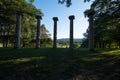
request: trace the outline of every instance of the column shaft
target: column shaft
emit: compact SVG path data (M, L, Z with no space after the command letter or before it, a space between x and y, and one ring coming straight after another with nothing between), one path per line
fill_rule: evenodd
M21 20L22 16L21 18L21 13L17 13L17 16L16 27L15 40L15 44L14 48L17 48L15 49L20 48L20 39L21 27Z
M93 16L92 13L89 17L89 51L94 51L94 24L93 26L94 22L93 20Z
M70 50L73 50L74 47L73 42L74 42L73 39L73 23L74 25L73 21L75 17L72 15L73 16L69 16L70 22Z
M54 25L54 29L53 42L53 48L57 48L57 24L58 18L57 17L53 17Z
M37 15L36 17L37 21L37 26L36 39L36 48L40 48L40 31L41 19L42 19L41 16Z

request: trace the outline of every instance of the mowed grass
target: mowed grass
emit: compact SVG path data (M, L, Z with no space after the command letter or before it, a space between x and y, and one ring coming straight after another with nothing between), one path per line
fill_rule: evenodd
M97 52L92 53L87 51L87 49L76 49L72 51L71 51L68 49L62 48L64 49L60 49L40 48L42 49L25 48L16 50L11 48L0 48L0 80L120 80L120 49L110 49L112 50L106 49L98 49Z

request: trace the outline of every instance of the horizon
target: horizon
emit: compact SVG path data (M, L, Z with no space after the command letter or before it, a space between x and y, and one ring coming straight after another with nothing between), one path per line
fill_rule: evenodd
M68 38L56 38L59 39L70 39ZM84 39L82 38L72 38L75 39Z
M41 0L35 0L33 4L39 9L41 9L41 11L42 11L44 15L41 21L41 24L45 24L46 28L49 32L51 35L52 40L53 38L53 22L52 18L54 17L58 17L58 19L59 19L57 23L58 23L57 30L57 37L58 39L63 38L69 38L69 28L70 22L68 18L70 15L74 15L75 16L74 23L74 38L84 38L83 33L85 33L87 28L88 28L88 18L85 18L84 13L83 13L85 10L90 8L90 3L91 5L92 1L86 3L85 4L83 0L75 1L76 0L72 1L72 5L70 7L66 7L65 4L61 5L63 4L58 4L58 0L46 1L48 0L39 1Z

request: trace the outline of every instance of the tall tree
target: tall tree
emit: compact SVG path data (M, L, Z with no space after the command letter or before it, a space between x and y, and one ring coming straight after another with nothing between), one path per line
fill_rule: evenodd
M52 46L52 42L51 35L47 29L46 28L44 24L42 24L40 28L41 28L40 31L41 29L40 33L41 31L40 36L40 37L41 45L40 43L41 47L43 47Z
M120 4L120 1L118 0L113 0L115 1L111 0L107 1L108 0L104 1L100 0L95 0L91 6L91 10L92 8L95 12L94 18L95 24L95 28L94 26L95 32L95 40L96 46L103 47L101 48L109 47L110 49L111 45L112 45L116 43L116 41L119 46L119 41L117 42L114 37L115 36L119 37L120 34L118 32L119 28L118 30L119 26L117 25L119 25L119 21L120 15L119 16L120 12L120 6L119 8ZM116 33L118 34L115 34Z
M0 13L0 28L2 26L6 26L6 23L10 25L9 26L15 25L16 23L16 16L15 16L17 12L18 12L22 13L22 17L26 17L24 16L25 14L34 18L35 15L38 14L44 14L40 11L42 10L37 9L33 4L26 2L26 0L16 0L18 1L12 0L0 0L0 8L1 6ZM16 35L18 35L17 33Z

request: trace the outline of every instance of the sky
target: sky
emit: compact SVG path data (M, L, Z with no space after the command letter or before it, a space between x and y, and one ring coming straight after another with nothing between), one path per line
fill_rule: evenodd
M84 3L84 0L72 0L72 5L70 7L66 7L65 4L58 4L58 0L35 0L33 4L44 13L44 16L42 17L41 24L45 24L45 25L47 29L51 35L51 38L53 38L53 28L54 24L53 26L54 23L52 18L54 17L58 17L59 21L57 23L57 37L58 39L63 38L69 38L70 26L70 20L67 18L71 15L74 15L75 16L74 23L74 38L81 38L85 37L83 35L84 32L85 34L87 27L88 29L88 18L85 18L84 13L83 13L85 10L90 8L90 4L93 2L90 2Z

